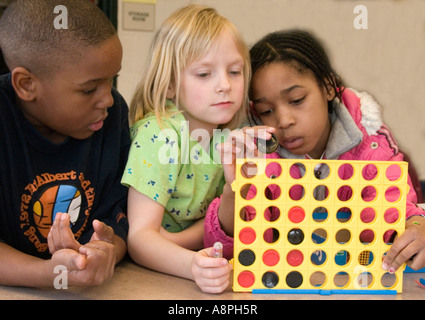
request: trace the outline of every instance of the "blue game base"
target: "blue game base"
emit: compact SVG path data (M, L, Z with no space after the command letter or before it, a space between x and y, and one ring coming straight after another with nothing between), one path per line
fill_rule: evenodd
M418 270L414 270L412 269L408 266L407 265L404 271L404 273L425 273L425 268L420 269Z
M252 292L254 294L318 294L323 295L340 294L363 295L397 295L397 290L367 290L369 289L361 290L354 290L346 289L348 290L340 289L331 290L313 289L253 289Z

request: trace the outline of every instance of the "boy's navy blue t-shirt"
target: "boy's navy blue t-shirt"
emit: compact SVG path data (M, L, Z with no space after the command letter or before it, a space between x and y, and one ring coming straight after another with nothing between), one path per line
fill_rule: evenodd
M126 214L127 188L121 185L121 177L125 167L130 143L127 104L117 91L113 89L114 106L108 109L108 116L104 123L104 127L85 140L69 138L59 145L51 142L41 135L25 118L22 112L16 105L16 98L9 73L0 77L0 240L22 252L43 258L50 258L47 242L47 235L57 212L67 212L71 218L71 228L77 240L83 244L89 241L93 232L92 221L97 219L112 227L117 235L126 240L128 229Z

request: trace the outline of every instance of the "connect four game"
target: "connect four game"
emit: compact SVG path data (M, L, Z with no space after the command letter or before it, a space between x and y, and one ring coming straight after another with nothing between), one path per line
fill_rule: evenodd
M231 184L235 194L234 270L233 288L235 292L270 293L366 294L396 294L402 292L403 266L393 275L381 269L381 261L397 235L403 233L405 224L408 166L407 162L379 162L331 160L265 159L237 159L236 180Z

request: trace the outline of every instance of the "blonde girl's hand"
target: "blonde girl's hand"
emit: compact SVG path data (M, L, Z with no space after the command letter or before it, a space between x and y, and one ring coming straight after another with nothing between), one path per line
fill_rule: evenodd
M195 253L192 262L192 272L194 280L201 290L206 293L220 293L228 288L230 281L230 274L232 267L225 258L212 258L213 248L209 248L203 249Z

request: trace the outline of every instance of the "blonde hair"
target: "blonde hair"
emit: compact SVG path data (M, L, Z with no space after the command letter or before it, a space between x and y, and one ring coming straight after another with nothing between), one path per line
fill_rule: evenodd
M215 9L199 5L190 5L176 11L164 22L154 38L151 46L150 59L144 77L138 86L130 105L130 121L132 125L149 113L154 113L160 124L163 117L170 116L166 106L167 91L171 83L175 85L176 97L175 101L178 103L180 76L182 70L188 65L206 55L213 42L219 38L224 30L229 30L244 61L243 73L244 79L244 97L242 106L229 123L219 126L219 128L228 128L233 129L238 126L247 112L248 100L248 90L251 72L250 68L249 51L239 32L231 22L217 13Z

